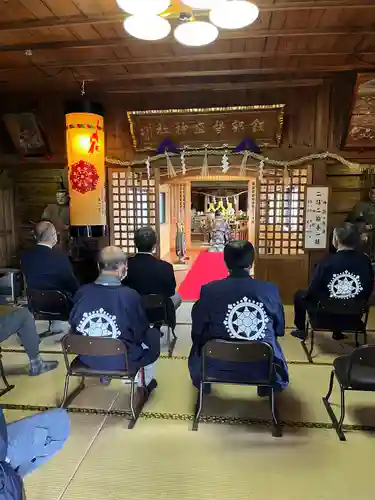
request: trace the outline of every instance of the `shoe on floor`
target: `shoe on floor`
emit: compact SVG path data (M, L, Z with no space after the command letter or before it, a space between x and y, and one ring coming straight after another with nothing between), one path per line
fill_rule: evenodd
M306 340L307 336L305 330L300 330L295 328L295 329L292 330L291 333L292 336L299 339L300 340Z
M38 376L42 374L53 370L57 368L59 363L58 361L44 361L40 360L39 362L31 363L29 371L29 376Z
M155 390L158 384L157 383L156 379L153 378L146 387L146 388L148 392L148 396L150 396L153 391L154 390Z
M333 339L338 341L343 340L347 338L348 337L340 332L334 332L332 335L332 337Z

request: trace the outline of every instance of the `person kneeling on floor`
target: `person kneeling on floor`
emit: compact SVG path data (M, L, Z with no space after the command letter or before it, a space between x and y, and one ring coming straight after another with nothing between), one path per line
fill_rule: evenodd
M137 382L139 386L146 385L149 393L157 386L154 376L154 364L160 355L160 331L150 327L141 303L141 297L137 292L120 284L126 275L127 267L127 258L125 254L119 247L110 246L103 249L99 258L100 275L94 283L84 285L76 294L73 299L74 303L69 322L74 333L88 336L120 339L126 346L129 367L126 367L124 355L99 357L100 356L83 356L79 359L90 368L106 371L127 370L131 372L138 372Z
M38 334L33 316L27 308L20 308L16 307L7 314L0 317L0 343L6 340L14 334L17 334L21 342L30 361L29 376L37 376L41 374L55 369L58 365L58 361L44 361L40 356L39 349L40 339Z
M36 414L27 418L7 424L4 417L3 411L0 407L0 499L5 500L26 500L23 482L23 478L48 461L63 447L70 434L70 420L66 410L56 409Z
M189 368L193 385L198 388L201 380L201 349L209 341L214 339L250 341L255 340L263 341L270 344L273 349L275 370L274 377L274 388L279 391L287 387L289 381L287 364L277 338L284 335L284 312L278 289L274 284L253 279L249 274L254 260L254 247L247 241L239 241L233 240L226 245L224 251L224 259L229 271L229 277L224 279L212 282L202 287L199 300L194 304L192 312L192 347L189 358ZM208 377L236 382L244 382L267 377L268 369L268 364L262 363L239 363L208 359L206 368ZM258 396L268 395L267 388L258 387Z
M360 235L353 224L346 222L340 227L334 229L332 242L337 251L329 254L319 263L314 268L308 291L297 291L294 297L295 327L291 334L303 341L306 337L306 315L308 309L313 311L319 301L331 299L336 300L360 300L367 301L371 296L374 286L374 274L370 259L367 255L358 250L360 239ZM338 340L345 338L340 329L339 318L335 318L335 331L333 331L333 339ZM357 319L345 314L341 328L348 326L348 321ZM325 315L324 323L331 324L329 315Z

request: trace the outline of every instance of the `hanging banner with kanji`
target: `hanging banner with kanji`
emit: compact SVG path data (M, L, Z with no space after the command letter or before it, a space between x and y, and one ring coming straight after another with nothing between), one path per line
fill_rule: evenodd
M70 205L70 226L102 226L106 224L105 179L105 159L104 124L102 116L90 113L71 113L66 115L66 132Z
M325 186L307 186L306 190L305 223L305 237L304 246L305 250L324 250L327 246L328 224L328 213L329 187Z
M276 147L280 145L282 137L284 110L285 105L274 105L243 106L216 108L182 109L133 111L127 113L133 145L136 151L140 152L156 150L160 143L168 137L180 148L184 147L198 149L206 147L224 147L235 148L245 137L250 137L261 147Z

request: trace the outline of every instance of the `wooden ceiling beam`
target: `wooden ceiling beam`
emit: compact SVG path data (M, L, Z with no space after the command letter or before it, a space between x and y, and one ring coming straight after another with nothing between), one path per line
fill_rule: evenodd
M83 80L87 83L97 82L108 87L113 81L121 82L149 80L182 79L188 78L227 77L261 75L292 75L299 74L300 78L309 77L320 77L329 73L346 72L357 70L368 69L368 65L363 64L359 62L357 66L352 65L328 66L319 66L302 68L300 67L286 67L252 68L216 70L188 71L161 72L155 73L126 73L122 75L114 75L107 76L106 72L100 71L94 76L82 76L73 72L67 72L65 77L61 80L61 74L56 75L56 79L53 75L46 79L44 75L38 72L36 67L34 75L30 72L27 76L28 86L35 86L44 85L48 86L49 81L53 86L60 82L65 85L71 83L77 84ZM12 85L13 73L8 82L2 81L2 85ZM14 74L14 78L18 81L21 79L19 75Z
M165 85L143 88L139 88L139 87L131 89L127 88L114 89L106 89L106 93L111 94L138 94L142 93L146 94L159 93L182 92L191 92L210 91L214 92L252 90L261 89L307 87L314 87L322 85L325 80L322 78L310 79L299 79L275 81L256 81L248 83L205 83L193 84L169 85Z
M80 26L115 23L123 21L126 14L120 12L98 16L75 16L55 18L54 17L36 20L0 23L0 31L14 32L18 31L39 29L42 28L66 28ZM374 5L372 0L363 0L358 4L353 4L353 0L328 0L318 3L314 0L300 1L295 2L285 1L275 5L269 0L258 0L257 4L261 12L282 12L308 10L336 9L364 9Z
M45 69L74 68L117 66L147 65L154 64L182 63L187 62L197 62L209 60L235 60L263 58L284 58L297 57L301 58L308 57L358 57L375 56L375 51L367 51L355 53L351 52L321 52L281 51L279 52L253 52L217 53L197 54L182 56L154 56L138 58L125 58L109 60L89 60L78 62L63 61L50 64L36 63L38 67ZM23 69L28 70L29 66L25 67L15 66L17 67L0 68L0 73Z
M301 29L282 29L278 30L256 29L248 29L233 31L222 31L220 34L220 39L225 40L248 39L254 39L276 37L312 37L333 36L337 37L342 36L375 36L375 28L359 29L348 28L332 28L311 30ZM81 40L62 42L50 42L8 45L0 45L0 52L23 52L27 50L37 51L42 50L88 49L95 48L131 47L139 47L139 42L127 36L123 38L107 39ZM142 43L162 44L170 43L174 38L168 37L162 40Z

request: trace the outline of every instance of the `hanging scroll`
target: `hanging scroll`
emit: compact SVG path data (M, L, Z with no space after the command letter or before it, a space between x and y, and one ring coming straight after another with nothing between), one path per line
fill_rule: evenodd
M322 250L326 249L327 243L327 229L328 211L329 187L325 186L308 186L306 190L305 223L305 250Z
M257 106L239 106L235 107L163 110L133 111L127 113L134 148L137 152L156 150L162 141L168 138L180 147L192 148L221 147L225 144L230 148L234 148L246 137L250 137L260 146L279 146L281 142L284 112L284 105L261 105Z

